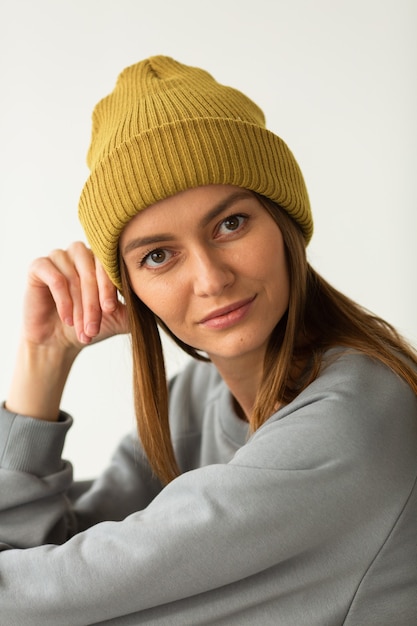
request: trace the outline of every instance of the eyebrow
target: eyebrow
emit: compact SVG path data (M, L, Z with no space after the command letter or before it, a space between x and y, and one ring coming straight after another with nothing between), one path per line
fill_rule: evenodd
M252 192L243 189L233 193L229 196L221 201L205 214L200 221L200 225L203 227L207 226L210 222L212 220L232 205L242 199L253 198ZM156 244L173 240L175 236L169 233L159 233L154 235L135 238L129 241L123 250L123 256L138 248Z

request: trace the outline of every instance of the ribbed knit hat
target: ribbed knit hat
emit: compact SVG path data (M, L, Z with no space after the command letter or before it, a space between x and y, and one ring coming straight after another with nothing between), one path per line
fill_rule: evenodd
M190 188L211 184L229 184L252 190L275 201L301 226L307 244L312 235L313 225L308 195L300 169L290 150L280 138L266 129L263 113L254 102L237 90L220 84L204 70L184 65L169 57L155 56L128 67L120 74L113 92L98 103L93 113L92 138L87 160L91 173L82 191L79 206L79 217L92 250L116 286L121 288L118 258L118 241L124 226L141 210L158 201Z

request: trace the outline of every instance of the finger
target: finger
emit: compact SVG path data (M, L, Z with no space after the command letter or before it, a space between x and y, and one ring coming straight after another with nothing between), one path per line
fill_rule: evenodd
M99 297L102 310L107 313L112 313L117 309L118 303L117 289L111 281L97 257L95 260L97 282L99 293Z
M65 280L68 291L71 299L72 307L71 315L72 321L78 340L83 343L88 343L89 339L84 332L84 324L83 301L81 282L79 271L74 260L73 255L68 248L68 251L64 250L55 250L51 252L49 256L59 272L62 278L61 280Z
M49 292L49 296L53 299L57 313L62 322L68 325L73 325L73 303L66 278L55 264L50 257L41 257L33 261L29 269L28 280L29 288L41 289L45 289ZM35 305L37 310L43 307L42 302L36 302L36 306L32 301L31 306L32 310ZM46 302L43 297L42 301Z
M95 262L92 252L83 243L77 242L70 246L68 251L73 263L77 278L70 283L71 295L74 290L74 322L79 339L84 343L88 343L99 333L102 316L102 310L100 304Z

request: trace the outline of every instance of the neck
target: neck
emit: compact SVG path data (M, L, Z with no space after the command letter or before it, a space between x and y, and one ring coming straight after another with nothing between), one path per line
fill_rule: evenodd
M229 389L234 399L235 410L237 415L241 418L249 422L253 411L256 397L262 377L263 369L263 362L253 363L251 359L243 359L238 363L234 360L231 362L220 361L213 357L212 360Z

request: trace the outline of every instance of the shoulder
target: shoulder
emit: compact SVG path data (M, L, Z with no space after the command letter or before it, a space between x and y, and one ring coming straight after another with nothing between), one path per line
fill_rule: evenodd
M253 436L249 443L260 450L264 459L271 459L283 468L302 469L327 465L364 468L393 463L402 464L415 472L417 456L417 398L408 385L388 368L364 355L344 350L333 350L326 353L321 373L313 382L290 403L272 416Z
M389 368L380 362L354 350L338 348L330 350L324 355L321 372L317 378L305 391L305 397L325 394L329 401L337 399L340 408L349 406L351 413L355 410L372 414L388 416L399 412L416 417L417 403L417 398L407 383Z

